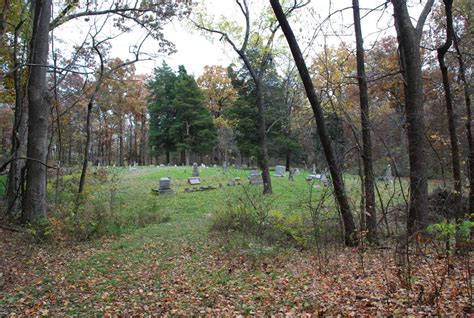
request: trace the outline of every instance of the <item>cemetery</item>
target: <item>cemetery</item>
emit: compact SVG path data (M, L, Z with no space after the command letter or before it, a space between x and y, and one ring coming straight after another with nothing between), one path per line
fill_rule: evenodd
M474 317L473 261L474 245L474 138L472 114L473 0L370 1L188 0L27 1L5 0L0 1L0 128L0 317L452 317Z

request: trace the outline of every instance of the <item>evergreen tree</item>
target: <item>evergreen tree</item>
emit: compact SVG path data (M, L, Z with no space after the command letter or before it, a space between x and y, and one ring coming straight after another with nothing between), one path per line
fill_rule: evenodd
M177 76L167 64L163 63L162 67L155 69L155 78L147 85L151 92L148 104L148 109L150 116L150 130L149 137L153 152L158 155L165 152L169 164L170 152L178 151L181 155L180 163L190 165L189 158L191 152L201 155L211 151L216 141L217 135L212 116L205 106L203 95L194 78L187 73L184 67L180 65Z
M148 110L150 117L149 143L152 148L152 154L157 155L166 152L166 163L170 163L170 152L177 150L174 138L171 133L171 128L174 123L176 112L172 104L175 97L175 85L177 78L172 69L164 62L162 66L154 70L154 79L149 82L147 86L150 91L150 96L148 102Z
M179 68L175 84L175 95L172 106L175 111L176 116L170 128L171 133L177 149L181 154L181 163L185 162L189 166L189 156L190 152L202 154L212 151L217 139L217 135L212 116L204 103L204 97L193 76L187 74L185 67L181 65Z

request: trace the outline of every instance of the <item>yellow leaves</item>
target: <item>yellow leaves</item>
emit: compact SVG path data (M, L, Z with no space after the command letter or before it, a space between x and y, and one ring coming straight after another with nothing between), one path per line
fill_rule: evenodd
M222 117L219 117L214 119L214 123L217 129L218 128L231 128L231 123L227 120Z
M222 111L229 106L237 99L237 93L233 87L230 79L227 73L227 69L221 66L217 66L205 66L203 74L198 78L197 83L202 90L205 98L206 107L213 113L214 117L220 117Z

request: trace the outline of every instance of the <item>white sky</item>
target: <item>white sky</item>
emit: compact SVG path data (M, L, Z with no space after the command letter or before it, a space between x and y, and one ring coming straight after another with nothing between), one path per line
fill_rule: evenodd
M189 27L185 27L182 21L174 21L164 28L165 37L176 45L177 53L150 61L136 63L137 73L150 74L155 66L160 66L164 59L173 69L177 69L178 65L183 64L189 72L199 76L206 65L221 65L226 66L238 56L225 43L217 41L213 43L196 31L192 32ZM351 7L352 0L334 0L330 1L312 0L311 7L316 13L312 16L308 15L308 9L304 8L299 15L295 16L292 25L295 33L299 34L300 46L304 49L322 19L328 16L329 11L334 12L343 8ZM341 13L334 14L331 23L325 23L323 32L319 31L316 42L312 44L310 54L315 54L324 44L337 45L341 40L352 42L354 37L352 33L352 10L348 9ZM380 33L379 31L393 24L391 16L393 9L390 4L384 11L371 12L362 22L364 36L367 37L365 44L366 50L380 35L395 34L392 27ZM55 31L55 35L65 42L55 44L65 50L73 43L78 44L82 42L88 29L87 22L75 20L70 22ZM112 42L111 57L117 56L123 59L130 58L129 52L129 46L134 44L142 38L144 33L134 31L118 38ZM216 17L222 15L232 20L239 15L234 0L206 0L206 7L208 12ZM361 8L375 8L386 1L380 0L360 0ZM147 40L144 51L154 51L158 44L152 40ZM413 0L415 4L412 10L415 16L420 12L420 1ZM254 4L261 5L263 0L254 0ZM334 36L334 30L339 36ZM364 10L360 14L364 16ZM109 32L113 32L111 26ZM328 36L323 37L323 33Z

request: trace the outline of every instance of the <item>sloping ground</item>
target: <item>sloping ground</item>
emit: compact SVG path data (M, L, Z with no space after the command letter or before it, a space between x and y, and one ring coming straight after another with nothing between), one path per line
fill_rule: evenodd
M289 248L265 247L235 236L223 237L208 234L212 212L224 209L228 195L238 187L229 187L211 192L182 193L171 196L153 196L149 193L161 176L173 176L175 189L183 191L188 173L180 168L166 169L149 168L132 174L126 173L118 187L120 191L114 209L121 209L116 213L136 218L140 211L170 215L170 221L137 229L132 227L125 236L94 240L86 243L34 244L23 234L0 229L0 316L16 315L89 316L93 314L150 315L207 315L211 316L301 314L335 315L339 314L398 315L459 315L472 313L471 298L466 258L450 257L449 264L429 246L430 254L410 255L409 261L395 256L393 249L358 250L341 248L319 251L302 251ZM297 209L307 187L303 175L298 175L294 184L284 179L275 180L275 194L270 198L281 209L285 203L291 211ZM217 170L207 169L202 172L204 181L226 183ZM245 172L241 172L240 177L245 178Z
M0 249L5 257L0 257L0 266L3 277L3 284L0 294L0 315L34 315L119 314L226 315L300 314L305 313L330 315L377 314L420 315L431 314L454 315L472 313L467 283L468 274L462 258L451 258L450 273L446 273L446 260L430 256L412 257L412 271L410 280L403 279L405 272L402 267L396 267L392 251L384 249L361 253L354 249L328 251L319 257L315 253L254 247L243 249L227 249L228 244L194 235L176 236L178 224L169 223L145 228L115 241L105 240L92 244L57 247L32 245L24 241L20 234L0 230ZM408 290L407 281L413 285Z

